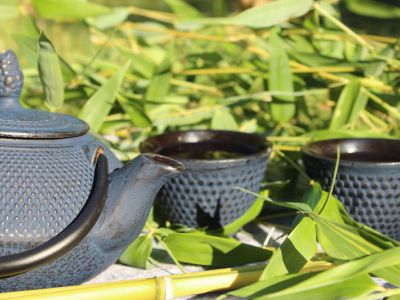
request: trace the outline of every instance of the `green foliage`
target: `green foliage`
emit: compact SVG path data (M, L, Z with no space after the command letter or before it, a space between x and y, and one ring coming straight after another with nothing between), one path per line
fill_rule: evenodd
M119 259L121 263L132 266L145 269L147 268L147 263L151 253L153 246L153 241L151 235L147 234L148 235L142 235L137 238L124 252Z
M273 102L270 107L272 119L277 122L284 123L290 121L294 116L296 107L294 103L294 97L291 95L294 91L292 74L290 69L288 57L286 53L284 42L279 36L276 28L270 31L269 43L271 55L270 59L269 76L269 90L273 93L286 93L290 95L286 96L273 96Z
M100 127L109 113L112 107L117 95L119 89L122 83L125 74L130 65L130 60L126 64L109 79L102 84L102 85L88 100L80 113L79 117L84 120L89 124L92 131L96 132Z
M0 17L3 21L4 20L15 18L18 14L18 0L4 0L0 5Z
M76 0L72 1L66 0L32 0L32 3L37 13L42 17L48 19L61 20L80 19L84 19L91 16L96 16L105 14L109 12L109 8L94 3L88 2L85 0Z
M62 107L64 100L64 84L62 75L61 68L58 56L52 44L42 32L39 37L38 44L38 66L39 74L42 85L44 91L45 101L46 105L52 110L58 109Z
M181 262L199 265L218 267L226 267L234 265L239 265L257 262L262 262L268 259L271 255L271 251L243 243L241 243L232 238L200 234L195 232L189 232L187 233L173 233L164 238L164 241L176 258Z

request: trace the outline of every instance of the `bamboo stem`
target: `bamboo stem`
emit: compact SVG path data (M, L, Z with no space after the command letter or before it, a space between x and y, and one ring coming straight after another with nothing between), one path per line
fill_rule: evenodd
M319 3L314 3L314 8L322 15L328 19L338 27L346 33L353 38L361 45L365 47L370 50L373 50L373 47L369 44L361 37L348 27L340 21L333 16L331 15L320 6Z
M4 293L0 294L0 299L15 300L64 300L85 299L106 300L115 299L124 300L139 299L144 300L165 299L170 299L173 297L181 297L206 293L236 289L257 282L265 268L265 264L259 264L259 265L234 268L230 268L184 274L174 275L137 280L129 280L117 282L54 288L46 289ZM325 270L334 267L330 263L322 261L311 262L304 267L300 272L313 272Z

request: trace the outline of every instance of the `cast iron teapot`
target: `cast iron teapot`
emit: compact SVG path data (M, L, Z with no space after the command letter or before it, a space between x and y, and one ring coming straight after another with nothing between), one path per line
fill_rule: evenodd
M16 55L10 50L0 54L0 279L0 291L30 289L77 284L94 276L115 262L130 242L134 240L143 228L157 192L168 179L182 172L182 164L163 156L145 153L123 166L105 146L88 133L88 125L80 120L66 115L35 110L24 109L19 102L23 79Z

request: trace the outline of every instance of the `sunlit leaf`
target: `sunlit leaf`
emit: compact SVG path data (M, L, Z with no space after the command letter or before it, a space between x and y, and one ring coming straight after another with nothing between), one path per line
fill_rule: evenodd
M308 274L300 274L288 275L279 277L264 281L261 281L238 290L237 291L229 292L230 295L246 298L257 299L297 299L301 300L316 299L324 299L328 297L331 299L339 299L365 296L379 289L376 283L366 274L360 275L353 278L344 280L320 287L316 284L315 286L305 288L301 291L287 292L285 294L285 289L291 289L289 288L318 275L318 273L310 273Z
M132 242L120 257L119 261L124 264L131 266L140 268L145 269L147 268L147 263L151 253L153 245L152 236L148 234L146 235L142 235L137 238L133 243Z
M174 233L167 236L164 240L168 247L177 259L182 262L199 265L221 267L238 265L255 262L261 262L266 260L271 256L271 252L268 250L243 243L241 243L234 239L230 238L208 235L192 233Z
M266 280L274 277L291 273L295 273L301 270L301 268L317 253L317 247L315 223L310 217L304 217L300 222L293 230L278 249L274 253L262 274L259 280Z
M36 12L43 18L58 20L83 19L89 17L101 15L109 13L110 9L104 6L86 1L87 0L31 0Z
M51 109L54 110L62 107L64 100L64 83L59 60L58 56L52 44L42 32L38 41L38 66L40 78L44 92L46 105Z
M233 131L238 129L238 126L233 116L229 111L228 109L224 108L219 108L217 109L216 109L211 120L211 128L215 130L231 130Z
M0 21L3 21L14 18L18 16L18 5L19 1L17 0L2 0L0 3Z
M102 84L102 85L89 99L84 106L82 110L79 115L80 118L84 120L89 124L92 131L97 132L100 128L105 118L109 113L114 103L119 89L123 81L124 76L129 67L131 62L129 60L125 65L118 70L112 77Z
M268 85L270 92L286 92L293 93L294 90L292 74L289 65L289 60L285 48L284 43L279 36L276 27L270 33L269 41L271 52ZM294 117L296 111L296 107L295 105L293 96L274 96L273 101L270 106L272 119L281 123L287 122Z
M233 222L223 226L222 230L223 234L228 235L230 235L241 229L242 227L257 217L261 211L263 207L264 201L262 198L258 197L250 207L244 214L234 221ZM267 197L268 196L268 192L267 190L260 193L261 194Z
M352 112L353 107L357 106L358 112L365 106L366 102L366 98L360 92L361 86L359 80L354 80L349 83L342 91L336 105L331 121L329 129L334 130L342 128L345 125L352 121L350 117L352 116L353 120L358 114ZM364 105L360 107L357 103L359 100Z
M211 24L219 24L247 26L254 28L261 28L270 27L286 21L291 18L301 16L308 12L311 8L314 0L306 0L302 1L292 0L277 0L279 1L267 2L266 4L248 9L235 16L224 18L202 18L189 20L184 23Z
M129 10L126 8L120 8L116 7L118 8L113 8L111 11L106 14L98 16L99 17L89 18L88 23L98 28L103 30L112 27L116 26L122 23L126 20L129 15Z
M346 0L345 2L348 9L353 12L360 15L372 17L376 18L391 19L400 17L400 7L391 4L386 2L374 0Z
M164 0L174 13L176 13L179 17L184 18L194 18L201 17L202 15L199 11L192 6L190 5L186 2L182 0Z

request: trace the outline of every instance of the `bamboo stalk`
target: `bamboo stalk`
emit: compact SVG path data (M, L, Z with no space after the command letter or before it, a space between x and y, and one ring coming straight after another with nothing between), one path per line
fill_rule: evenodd
M100 300L105 300L116 299L121 300L142 299L140 300L168 299L199 294L236 289L253 283L257 281L265 268L265 264L259 264L259 265L222 269L161 277L157 277L149 279L135 280L129 280L117 282L54 288L46 289L4 293L0 294L0 299L15 300L23 299L28 300L44 300L48 299L57 300L91 299ZM300 272L314 272L328 269L332 267L332 264L322 261L308 263Z
M373 50L373 47L369 44L361 37L348 27L340 21L333 16L331 15L320 6L319 3L314 3L314 7L320 14L324 16L328 19L338 27L354 39L361 45L365 47L370 50Z

